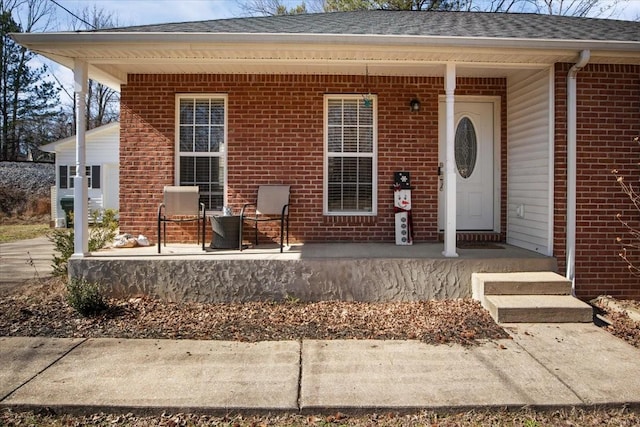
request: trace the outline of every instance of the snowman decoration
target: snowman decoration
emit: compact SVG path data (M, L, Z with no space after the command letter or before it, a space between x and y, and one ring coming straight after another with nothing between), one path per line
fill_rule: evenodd
M394 184L393 188L394 192L395 233L396 245L412 245L413 241L413 228L411 210L411 189L409 172L394 172Z

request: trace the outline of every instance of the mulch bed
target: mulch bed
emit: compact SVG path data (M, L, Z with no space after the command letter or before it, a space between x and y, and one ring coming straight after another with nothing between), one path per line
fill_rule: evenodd
M0 424L9 426L36 425L42 427L83 426L89 425L106 427L117 426L144 427L214 426L239 427L296 426L325 427L339 426L362 427L412 427L421 426L444 427L477 426L528 426L532 427L603 426L638 426L640 422L640 413L633 409L623 408L601 408L591 407L542 411L525 408L518 410L476 410L455 412L433 411L421 411L405 414L390 412L351 415L339 412L332 414L285 414L251 415L231 414L224 416L215 416L192 414L175 414L165 413L159 416L138 416L131 414L114 414L98 413L84 416L47 413L15 412L8 410L0 410Z
M277 303L269 302L234 304L167 303L150 299L111 300L109 310L93 317L82 317L69 307L64 298L64 286L59 279L31 283L18 292L0 299L0 336L89 337L192 339L207 339L249 341L307 339L418 339L430 344L451 344L474 345L508 336L476 301L465 300L389 303L324 302L304 303L293 301ZM15 412L9 409L0 410L0 425L33 425L57 427L65 425L124 426L203 426L208 425L241 426L328 426L339 425L361 427L374 425L387 426L431 425L440 427L465 425L592 426L610 425L633 426L640 424L640 412L627 408L594 408L587 408L535 411L530 409L445 412L423 411L407 414L390 413L352 414L266 414L246 416L235 414L219 417L194 414L167 414L145 417L128 414L96 414L81 416L52 413ZM614 334L640 348L640 325L614 312L605 313L612 322L608 329ZM640 302L627 302L639 308Z
M609 324L602 326L615 336L624 340L635 347L640 349L640 323L627 315L624 311L625 308L633 310L638 314L640 311L640 301L626 300L619 301L608 297L608 299L614 301L615 305L609 305L602 299L596 299L591 302L600 312ZM637 315L634 317L637 319Z
M459 344L467 346L510 337L490 316L477 301L466 299L431 301L372 303L331 301L307 303L292 300L284 302L257 302L228 304L172 303L146 298L135 298L127 300L109 300L109 309L95 316L83 318L65 302L65 287L62 280L53 278L29 283L10 295L0 297L0 336L32 336L53 337L227 340L249 342L283 340L318 339L355 339L420 340L428 344ZM598 299L593 302L610 323L604 326L609 332L640 349L640 323L619 312L598 305ZM640 301L617 301L618 304L640 310Z
M451 344L474 345L489 340L509 338L508 334L498 326L478 302L468 299L437 301L370 303L331 301L308 303L294 301L280 302L255 302L231 304L171 303L145 298L137 298L126 300L110 300L107 311L91 317L82 317L67 304L64 297L64 284L53 279L42 283L32 285L29 289L0 299L0 336L82 337L87 338L109 337L118 338L189 339L229 340L250 342L280 340L321 339L374 339L397 340L415 339L431 344Z

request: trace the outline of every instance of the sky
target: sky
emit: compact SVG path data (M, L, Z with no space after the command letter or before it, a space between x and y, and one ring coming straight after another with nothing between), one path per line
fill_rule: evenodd
M93 9L102 10L112 15L116 20L118 26L124 26L205 20L232 18L247 15L238 4L249 0L55 0L61 7L54 5L56 13L49 31L62 31L71 29L71 22L73 18L70 13L81 14L82 9ZM637 20L640 16L640 0L630 0L623 3L625 9L619 8L619 14L611 17L617 19ZM47 61L52 73L67 87L71 87L72 75L70 70ZM298 5L304 0L279 0L289 7ZM306 0L307 5L313 0ZM70 101L62 98L62 102ZM604 0L613 2L617 0Z
M56 0L56 2L73 12L77 12L87 7L100 9L110 12L117 18L120 26L151 24L228 18L242 16L243 12L238 3L245 0ZM624 3L624 10L620 10L620 16L615 18L633 20L640 16L640 0L630 0ZM64 30L70 15L61 8L56 7L60 24ZM300 3L304 0L281 0L281 2L290 7ZM311 2L307 0L307 4Z
M111 12L120 26L124 26L176 22L230 18L241 15L242 11L235 0L55 0L59 4L72 12L76 13L87 7L93 9L94 5L98 9ZM59 22L63 29L67 20L71 18L68 13L59 7L55 7L58 11Z
M118 26L124 26L205 20L222 19L243 16L244 12L239 6L237 0L55 0L54 8L56 12L46 31L66 31L72 29L73 15L82 15L82 10L95 8L111 15L116 21ZM71 92L73 78L72 71L42 57L38 57L31 62L36 67L46 65L57 81L67 88ZM64 92L60 93L61 100L65 105L73 102ZM297 0L280 0L286 4L297 5ZM54 80L53 76L49 76L49 80Z

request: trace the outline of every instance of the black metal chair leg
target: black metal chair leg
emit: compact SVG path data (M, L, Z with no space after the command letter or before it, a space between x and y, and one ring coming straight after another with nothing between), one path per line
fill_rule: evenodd
M284 219L282 216L281 220L280 229L280 251L282 254L283 250L283 246L284 230Z
M166 248L166 243L167 239L166 234L166 221L164 221L163 224L163 233L164 245Z
M205 251L206 231L206 226L205 228L206 220L206 213L202 219L202 250Z
M255 246L259 245L258 244L258 222L256 219L255 224Z

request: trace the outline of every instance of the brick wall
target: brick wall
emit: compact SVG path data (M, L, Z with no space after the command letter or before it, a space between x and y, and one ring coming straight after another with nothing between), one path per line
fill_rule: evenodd
M621 246L615 241L617 236L631 236L615 217L619 213L637 229L640 225L640 214L621 190L611 171L617 168L628 182L637 184L640 179L640 146L632 140L640 134L640 66L592 64L578 73L577 84L577 178L576 285L578 296L586 300L606 293L621 298L640 298L640 278L629 273L627 265L618 255ZM555 87L556 104L555 171L555 233L554 252L563 271L565 270L566 180L566 77L571 64L558 64L556 68ZM636 265L640 265L640 255L637 251L630 256Z
M122 231L146 235L155 241L157 207L162 197L162 186L174 184L175 93L224 93L228 95L228 204L238 210L242 203L253 199L260 183L288 183L292 184L291 235L293 241L394 241L394 233L391 185L394 170L412 171L415 236L417 241L437 241L438 95L443 95L443 79L435 78L351 76L178 75L131 75L121 94L121 227ZM640 133L640 66L593 64L578 73L578 191L576 271L578 294L585 299L605 293L624 298L640 298L640 279L631 275L618 255L616 237L628 235L615 217L619 212L637 228L639 215L610 173L616 167L631 182L638 182L640 147L632 139ZM323 217L322 212L323 124L323 94L370 92L378 95L378 215L374 217ZM557 64L555 81L555 251L562 273L565 267L566 181L566 76L571 64ZM502 142L506 141L505 79L478 79L458 78L457 95L502 96ZM171 241L192 241L195 237L195 229L169 225ZM421 99L422 107L419 113L409 113L409 100L414 97ZM503 172L501 217L505 225L506 176ZM506 171L506 146L502 144L502 170Z
M132 234L145 234L155 241L157 207L161 202L163 185L174 185L175 94L180 93L223 93L228 95L228 204L238 211L243 203L254 200L258 184L287 183L292 185L291 208L291 241L394 241L394 220L391 188L394 171L404 170L412 172L415 241L437 241L438 95L444 94L442 78L291 75L131 75L121 91L121 150L120 159L121 229ZM378 95L378 215L374 217L323 217L323 95L328 94L368 93ZM504 79L460 78L456 95L502 96L502 142L506 141L506 84ZM188 225L180 226L169 224L169 241L189 241L195 238L195 229ZM506 219L506 174L502 175L503 204L501 211L504 225ZM420 113L409 112L409 100L415 97L420 99L422 106ZM502 170L506 171L506 144L502 145Z

